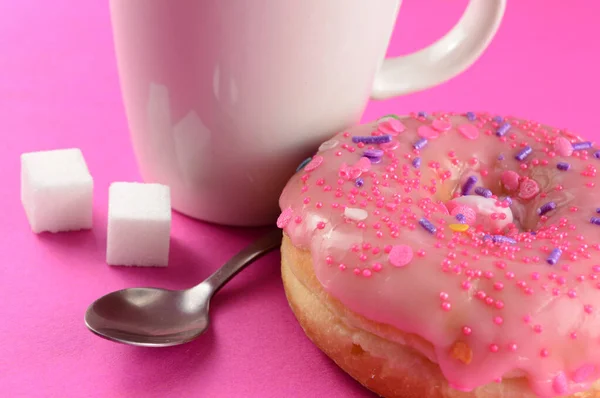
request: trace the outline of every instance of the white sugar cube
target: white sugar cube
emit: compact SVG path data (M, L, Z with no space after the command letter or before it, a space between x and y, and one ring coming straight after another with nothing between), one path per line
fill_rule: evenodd
M25 153L21 155L21 202L23 206L29 223L33 232L40 233L45 231L54 232L88 229L92 228L93 196L93 179L90 174L81 150L74 148Z
M117 182L110 185L109 192L108 227L106 262L110 265L137 266L167 266L170 246L171 218L170 188L166 185L151 183Z

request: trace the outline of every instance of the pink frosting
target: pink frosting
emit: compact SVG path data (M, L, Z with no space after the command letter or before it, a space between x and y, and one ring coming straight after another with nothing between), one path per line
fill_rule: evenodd
M372 122L338 134L320 148L316 164L293 175L279 199L283 214L279 223L296 247L311 250L316 275L325 290L353 311L371 319L423 337L434 346L433 356L451 386L467 391L510 375L521 374L527 377L532 391L543 398L586 390L600 373L600 226L590 221L600 206L600 193L596 169L600 162L592 156L594 148L573 151L569 156L559 156L554 149L560 137L560 146L581 141L581 137L534 122L505 118L500 122L487 114L469 115L435 113L424 117L403 117L400 123ZM502 229L489 230L482 224L471 225L466 232L457 231L457 219L441 204L461 195L461 186L470 175L478 178L470 193L478 187L490 189L500 205L509 204L515 221ZM508 169L519 175L519 190L507 192L502 177ZM468 361L457 357L451 348L459 341L472 351ZM557 168L558 161L570 163L568 172ZM514 156L525 151L521 161Z

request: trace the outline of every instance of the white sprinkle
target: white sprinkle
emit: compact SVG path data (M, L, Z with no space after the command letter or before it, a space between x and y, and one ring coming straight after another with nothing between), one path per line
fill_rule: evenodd
M324 151L335 148L338 144L338 141L336 140L330 140L322 143L318 149L318 151Z
M362 221L368 217L368 215L367 211L362 209L356 208L350 208L346 207L344 211L344 215L348 218L358 221Z

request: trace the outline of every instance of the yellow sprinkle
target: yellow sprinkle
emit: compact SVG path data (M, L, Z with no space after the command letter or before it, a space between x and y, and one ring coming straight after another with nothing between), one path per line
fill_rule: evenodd
M469 229L469 225L467 224L450 224L449 227L451 230L459 232L464 232L468 230Z

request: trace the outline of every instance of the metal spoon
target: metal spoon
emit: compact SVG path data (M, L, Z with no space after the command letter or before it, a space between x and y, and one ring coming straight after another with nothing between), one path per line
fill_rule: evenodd
M139 346L160 347L178 345L191 341L203 333L209 325L209 302L213 295L234 276L246 266L268 252L278 247L281 243L282 232L278 229L273 229L237 254L200 284L189 289L177 291L155 288L130 288L114 292L104 296L92 303L85 313L85 324L91 331L99 336L115 342Z

